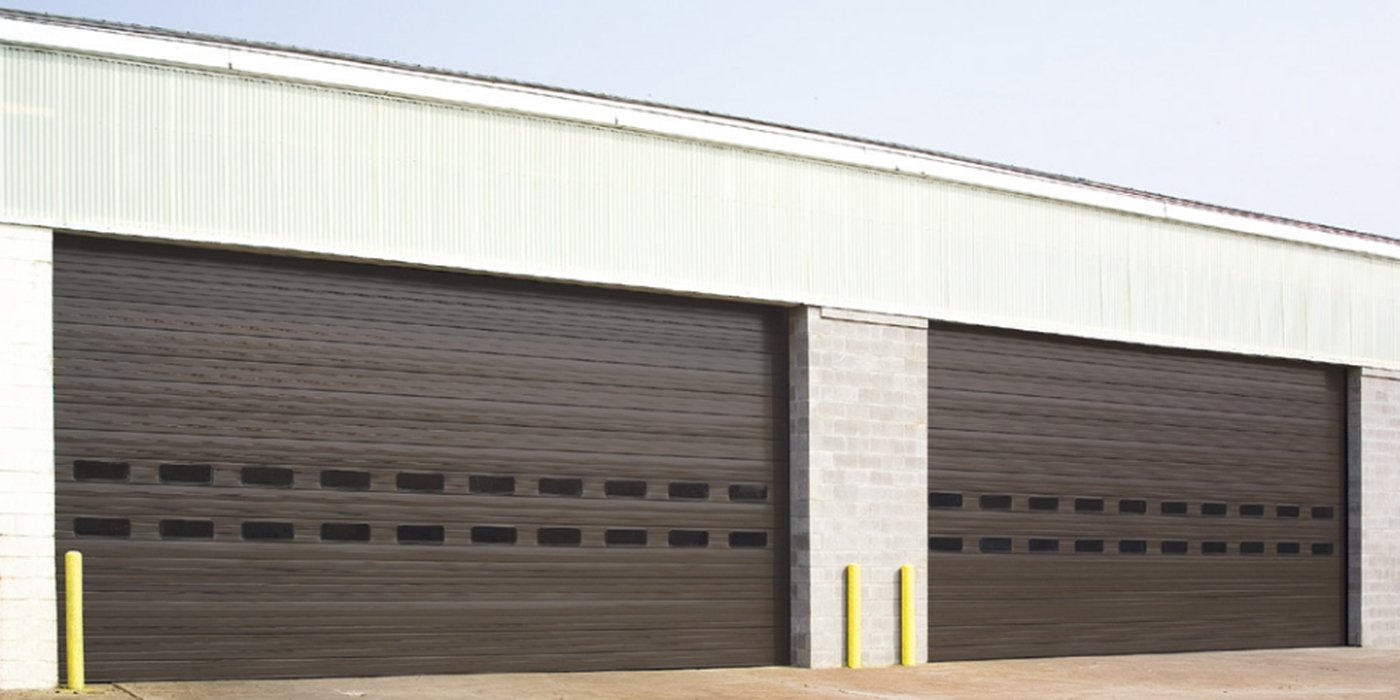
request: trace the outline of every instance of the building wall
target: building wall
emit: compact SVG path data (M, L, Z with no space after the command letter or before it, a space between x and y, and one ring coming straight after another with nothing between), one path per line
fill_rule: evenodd
M926 659L927 603L926 498L927 480L927 322L919 319L806 307L793 312L791 341L791 552L793 664L821 668L842 666L846 660L845 568L850 564L862 565L862 658L865 665L898 664L900 647L900 566L907 564L917 567L917 659Z
M54 477L52 313L52 236L48 230L0 226L0 341L0 450L0 689L53 687L57 672L56 646L57 642L54 558Z
M1359 644L1400 647L1400 473L1397 428L1400 358L1400 258L1317 246L899 173L520 113L0 44L0 223L0 243L0 298L23 300L0 308L7 361L0 374L0 598L0 686L50 685L54 679L51 255L50 227L75 230L798 304L793 331L793 645L798 665L837 666L844 657L844 566L865 566L867 664L891 663L898 657L897 567L914 562L925 595L926 317L1167 346L1310 359L1379 369L1358 372L1353 427L1354 627Z
M1350 627L1352 643L1367 647L1400 648L1400 372L1360 369L1352 372L1350 424L1351 441L1350 560Z
M954 183L925 176L849 166L670 136L452 104L12 46L0 46L0 147L0 221L106 233L138 235L682 292L864 310L1110 339L1400 369L1400 256L1369 255Z

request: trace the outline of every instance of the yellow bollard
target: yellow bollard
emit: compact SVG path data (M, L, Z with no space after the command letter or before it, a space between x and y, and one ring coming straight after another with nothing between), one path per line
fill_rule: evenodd
M83 691L85 687L83 616L82 555L77 551L68 551L65 555L66 607L66 629L68 689L74 691Z
M916 576L914 567L910 565L902 565L901 570L901 661L902 665L909 666L915 665L915 580Z
M852 564L847 566L847 664L849 668L857 669L861 668L861 584L860 565Z

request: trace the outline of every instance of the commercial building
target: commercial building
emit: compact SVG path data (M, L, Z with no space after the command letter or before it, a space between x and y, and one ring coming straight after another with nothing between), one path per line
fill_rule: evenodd
M864 663L893 664L899 649L899 566L916 567L919 658L940 659L1328 645L1400 646L1400 245L1388 239L914 149L644 103L277 46L4 11L0 23L0 481L0 687L50 687L60 674L62 552L85 553L88 676L92 681L760 665L839 666L845 654L845 566L863 566Z

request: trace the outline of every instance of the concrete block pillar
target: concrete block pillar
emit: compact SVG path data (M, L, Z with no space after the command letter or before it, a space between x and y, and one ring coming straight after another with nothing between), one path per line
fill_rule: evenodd
M1361 368L1352 370L1350 379L1349 442L1350 447L1349 502L1349 630L1351 644L1379 648L1400 648L1400 372Z
M57 645L54 531L54 481L52 307L52 232L46 229L0 225L0 689L51 688L57 681Z
M900 644L899 566L909 564L917 567L917 659L926 659L927 601L927 321L923 319L820 308L805 308L792 312L790 333L792 602L792 659L796 666L821 668L842 666L846 657L845 566L860 563L863 575L863 664L871 667L898 663Z

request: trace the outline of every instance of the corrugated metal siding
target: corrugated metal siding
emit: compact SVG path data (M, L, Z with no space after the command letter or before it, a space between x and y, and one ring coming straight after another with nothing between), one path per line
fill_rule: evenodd
M1143 342L1400 368L1400 262L909 177L559 121L260 80L9 47L0 49L0 220L92 231L139 234L775 301L829 305Z

